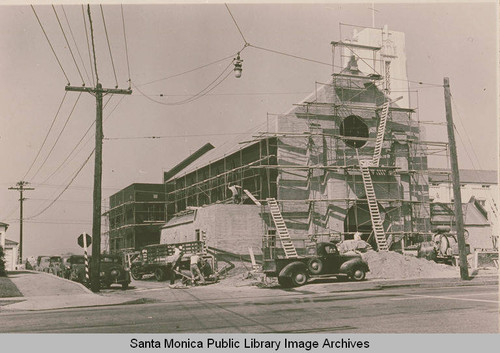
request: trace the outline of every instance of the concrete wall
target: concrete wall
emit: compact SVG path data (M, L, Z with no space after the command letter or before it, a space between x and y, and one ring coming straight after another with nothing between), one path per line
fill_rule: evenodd
M194 221L179 225L162 229L160 243L175 243L192 241L196 241L196 230L199 229L200 233L204 231L206 235L207 246L237 254L248 255L248 247L252 247L255 254L261 254L263 227L262 219L260 215L261 208L255 205L229 204L214 204L197 209Z

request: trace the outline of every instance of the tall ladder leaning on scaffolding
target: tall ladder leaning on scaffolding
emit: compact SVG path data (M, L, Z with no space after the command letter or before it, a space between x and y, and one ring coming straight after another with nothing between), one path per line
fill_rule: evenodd
M377 131L374 153L371 159L360 160L357 148L356 153L358 156L359 166L362 176L366 196L370 214L373 231L377 245L379 251L388 251L390 246L387 242L379 209L374 188L370 170L371 167L377 168L379 166L382 149L386 127L390 104L400 99L400 98L393 101L386 99L381 108L381 116Z

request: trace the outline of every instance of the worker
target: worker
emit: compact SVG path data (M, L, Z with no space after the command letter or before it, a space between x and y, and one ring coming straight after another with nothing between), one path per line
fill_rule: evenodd
M231 191L232 193L233 203L235 204L239 204L241 201L241 196L240 192L241 186L234 184L230 183L228 187Z
M190 268L192 281L193 285L198 277L200 281L200 282L204 284L205 282L204 276L202 275L198 265L200 261L200 256L197 254L193 254L190 258Z
M183 253L183 249L182 246L178 246L180 247L175 247L174 252L170 260L171 265L170 270L170 285L172 285L175 283L176 275L176 270L178 270Z

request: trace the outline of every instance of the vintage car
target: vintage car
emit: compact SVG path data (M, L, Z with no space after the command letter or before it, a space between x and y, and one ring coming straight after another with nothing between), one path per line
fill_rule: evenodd
M311 253L305 256L300 256L296 258L278 258L264 259L263 266L263 272L269 277L278 277L279 284L283 287L296 287L306 284L309 278L314 278L335 277L340 280L349 279L356 281L360 281L365 279L366 274L369 270L368 265L359 254L353 252L341 254L338 250L336 244L329 242L321 242L316 244Z
M62 260L61 256L51 256L49 260L49 263L48 272L53 274L57 276L60 276L62 267Z
M114 284L120 284L124 290L128 287L131 280L129 270L123 262L123 256L119 255L106 255L102 254L100 258L100 283L102 288L108 288ZM69 279L88 285L89 285L89 281L86 279L85 264L84 256L78 255L71 255L67 261L70 265L69 272ZM89 277L92 273L92 258L90 255L88 259L89 271Z
M105 288L109 288L112 284L120 284L124 290L125 289L128 288L130 282L131 282L129 269L125 264L124 266L123 256L119 255L101 255L100 260L100 278L101 286Z
M42 272L49 272L50 258L50 256L38 256L35 268L35 270Z

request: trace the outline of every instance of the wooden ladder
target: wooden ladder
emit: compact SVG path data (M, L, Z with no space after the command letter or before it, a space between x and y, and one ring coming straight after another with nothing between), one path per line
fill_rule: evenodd
M378 167L379 165L384 138L386 127L387 120L389 109L390 101L386 101L382 107L381 117L377 132L375 147L371 165L374 167Z
M361 160L360 163L360 168L364 185L371 218L372 226L379 251L388 251L388 247L377 201L369 168L370 166L370 160Z
M267 198L266 200L270 209L271 214L276 227L277 232L283 248L286 258L297 258L298 256L296 249L291 239L283 218L278 204L275 198Z

